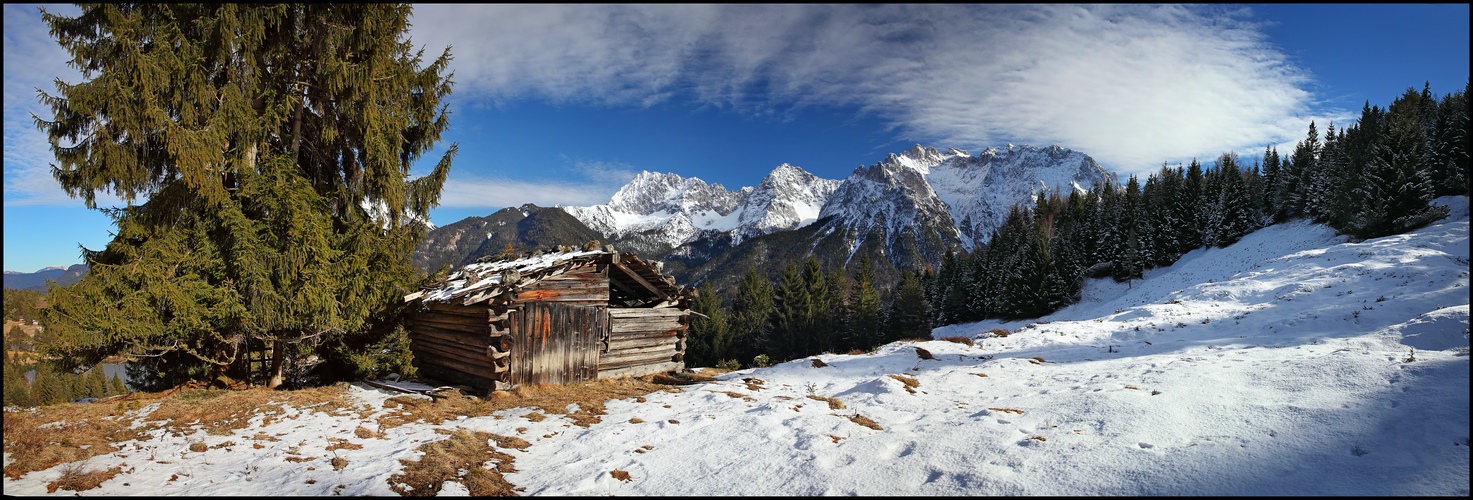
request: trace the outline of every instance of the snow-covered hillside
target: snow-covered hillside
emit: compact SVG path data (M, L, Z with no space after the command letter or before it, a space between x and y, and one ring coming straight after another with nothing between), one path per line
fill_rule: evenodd
M1089 281L1082 302L1035 321L959 324L935 330L934 336L970 338L974 345L942 340L892 343L863 355L827 354L768 367L723 374L716 381L606 404L602 422L581 428L565 417L520 408L438 424L387 428L384 439L355 439L351 430L375 424L374 416L295 410L272 423L235 431L233 436L159 434L89 460L84 466L127 470L82 495L394 495L386 482L424 441L445 438L434 430L460 428L521 437L532 444L524 450L505 449L518 469L504 477L532 495L1469 495L1469 210L1466 196L1436 200L1452 209L1448 219L1408 234L1352 243L1318 225L1296 222L1265 228L1226 248L1196 251L1133 282ZM37 495L66 465L3 481L6 494ZM343 457L352 465L341 470L284 461L285 446L322 458ZM277 438L261 449L218 450L219 444L264 432ZM381 414L386 393L361 386L352 393ZM340 437L363 448L323 451ZM446 483L441 495L466 494L459 483ZM204 442L207 452L185 452L190 442ZM131 413L143 419L149 407Z

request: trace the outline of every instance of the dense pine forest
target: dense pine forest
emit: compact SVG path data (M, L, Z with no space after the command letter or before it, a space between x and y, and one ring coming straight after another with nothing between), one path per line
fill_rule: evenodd
M1463 90L1437 98L1426 84L1420 92L1410 87L1386 109L1366 103L1357 122L1348 126L1310 124L1305 138L1282 154L1272 145L1250 161L1235 153L1224 153L1211 165L1163 166L1143 182L1132 175L1124 186L1108 185L1087 192L1039 193L1031 206L1014 206L1004 225L993 232L988 243L965 255L947 254L938 269L908 270L890 290L877 290L869 262L861 262L852 273L828 269L811 256L805 263L787 262L779 278L770 282L750 268L735 295L724 301L706 284L693 310L701 314L692 323L688 362L692 366L765 365L825 352L865 351L896 339L929 337L932 327L988 319L1023 319L1046 315L1078 300L1085 278L1111 278L1123 282L1141 278L1144 270L1170 265L1194 249L1228 246L1257 229L1298 218L1324 224L1358 241L1420 228L1447 215L1446 209L1428 204L1434 197L1468 194L1469 143L1467 86Z

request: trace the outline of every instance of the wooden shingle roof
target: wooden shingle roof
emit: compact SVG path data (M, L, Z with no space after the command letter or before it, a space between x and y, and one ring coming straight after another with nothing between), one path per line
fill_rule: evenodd
M671 300L686 294L687 290L675 284L673 277L662 274L660 262L646 262L633 255L605 250L574 251L553 252L510 260L493 261L470 264L452 272L443 279L419 291L403 297L405 301L448 302L470 306L530 286L542 280L591 263L610 264L610 280L615 286L628 289L639 289L665 300Z

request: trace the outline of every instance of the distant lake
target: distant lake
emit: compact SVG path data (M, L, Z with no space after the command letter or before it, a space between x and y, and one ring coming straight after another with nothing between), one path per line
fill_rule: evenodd
M115 375L124 381L125 385L131 390L136 390L130 382L126 373L126 364L116 363L101 363L105 377L110 380ZM25 374L28 382L34 382L35 370L28 370Z

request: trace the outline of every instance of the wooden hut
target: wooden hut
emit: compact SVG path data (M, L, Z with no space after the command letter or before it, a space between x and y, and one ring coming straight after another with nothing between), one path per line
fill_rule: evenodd
M429 377L486 390L502 390L523 385L560 384L593 379L643 375L682 369L693 288L676 286L672 277L661 273L662 264L607 250L551 252L512 260L473 263L455 271L438 283L404 298L421 305L410 317L410 340L416 368Z

